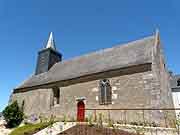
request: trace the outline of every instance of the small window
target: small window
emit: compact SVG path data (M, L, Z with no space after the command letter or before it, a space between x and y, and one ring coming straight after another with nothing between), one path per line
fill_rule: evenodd
M58 87L54 87L53 90L53 105L55 105L59 104L60 100L60 89Z
M177 86L180 86L180 79L178 79L177 82Z
M107 105L112 103L112 94L110 82L108 79L102 79L104 80L100 80L99 85L99 104L102 105Z

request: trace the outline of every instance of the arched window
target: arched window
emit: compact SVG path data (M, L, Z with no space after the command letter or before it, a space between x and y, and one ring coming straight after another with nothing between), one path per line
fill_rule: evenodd
M104 80L100 80L99 85L99 104L102 105L106 105L111 104L112 100L112 94L110 82L108 79L102 79Z
M180 86L180 79L178 79L177 82L177 86Z
M60 91L59 87L54 87L53 90L53 105L55 105L59 104L60 98Z

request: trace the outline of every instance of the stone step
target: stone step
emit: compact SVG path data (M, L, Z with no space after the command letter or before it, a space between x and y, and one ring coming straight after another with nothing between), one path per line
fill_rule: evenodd
M42 130L37 133L33 134L36 135L56 135L67 130L68 129L73 127L76 126L76 122L65 122L67 123L61 122L57 122L53 124L53 125L46 128Z

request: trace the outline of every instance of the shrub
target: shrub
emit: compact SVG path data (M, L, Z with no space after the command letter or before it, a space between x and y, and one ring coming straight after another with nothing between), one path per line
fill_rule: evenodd
M103 114L101 113L99 113L99 117L98 124L100 127L103 127Z
M88 120L88 117L85 117L85 122L88 122L89 118Z
M88 124L89 126L93 126L93 120L92 122L93 116L91 114L88 119Z
M108 127L113 127L114 129L114 121L112 120L108 120Z
M57 118L53 115L51 115L48 123L49 123L51 127L56 121L55 119Z
M14 102L6 107L3 111L2 113L7 123L7 127L11 128L16 127L22 122L24 114L22 110L23 109L19 107L17 101Z
M74 117L70 117L69 123L70 122L76 122L75 118Z
M143 127L134 127L134 129L137 135L145 135L145 128Z
M130 125L134 125L138 126L138 122L130 122Z
M152 127L158 127L159 125L157 123L153 122L151 124Z
M117 124L123 124L124 123L123 120L119 120L118 119Z
M67 124L67 116L65 115L64 114L62 122L64 122L64 124Z

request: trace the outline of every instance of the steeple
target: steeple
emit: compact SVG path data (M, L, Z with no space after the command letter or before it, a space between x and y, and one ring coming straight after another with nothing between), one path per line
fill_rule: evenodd
M48 72L51 67L56 63L61 61L62 57L61 53L59 53L56 49L55 42L53 38L53 33L51 32L49 36L49 37L46 47L40 51L39 50L37 64L36 69L36 73L35 73L36 75L46 72Z
M53 33L51 32L49 36L48 42L47 43L46 48L50 48L54 50L56 50L55 42L53 37Z
M156 28L155 35L155 43L156 45L160 44L160 33L158 28Z

